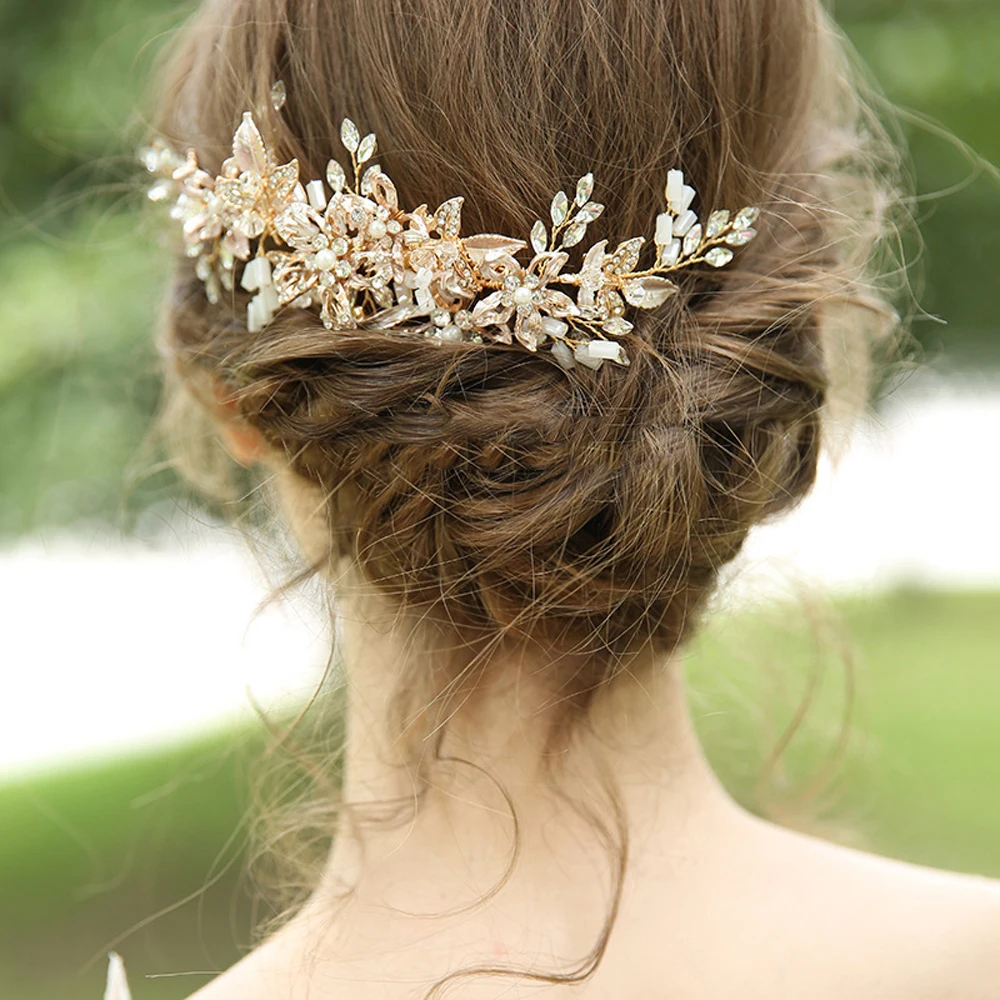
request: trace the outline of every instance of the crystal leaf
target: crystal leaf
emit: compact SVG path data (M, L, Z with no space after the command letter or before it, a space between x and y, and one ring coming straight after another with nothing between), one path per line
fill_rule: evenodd
M275 82L270 91L270 98L272 106L275 112L280 112L285 105L287 98L287 93L285 85L281 79Z
M677 287L671 280L661 277L649 276L628 281L623 286L623 293L627 302L634 307L648 309L657 307L663 304L669 297L677 292Z
M357 155L359 163L364 163L370 160L376 149L377 141L374 133L370 133L361 140L357 150Z
M568 198L564 191L559 191L554 197L551 204L550 212L552 221L555 226L561 225L567 219L569 205Z
M567 248L572 247L580 243L586 232L586 223L580 222L575 222L568 226L563 235L562 241L562 245Z
M635 325L619 316L614 316L605 321L602 326L603 331L613 336L623 336L631 332Z
M460 197L455 197L441 204L435 214L438 229L445 238L455 238L459 235L461 228L461 212L464 199Z
M718 237L725 229L729 222L730 214L728 210L720 210L713 213L710 217L707 224L706 235L711 239Z
M706 262L713 267L720 268L726 265L732 260L734 255L732 250L724 247L715 247L708 251L705 256Z
M267 155L263 140L250 112L245 112L241 123L234 136L233 157L240 171L249 171L262 174L267 170Z
M593 192L594 182L594 177L592 173L588 173L580 178L577 186L575 199L577 206L584 206L590 198Z
M620 244L612 255L612 264L615 272L621 274L628 273L634 270L638 262L642 247L645 242L645 237L635 237Z
M548 236L546 228L544 224L541 220L537 220L533 225L530 236L533 250L537 253L541 253L547 248Z
M335 194L341 193L344 189L346 182L346 177L344 169L338 160L331 159L328 164L327 169L327 182Z
M273 200L280 202L290 200L299 179L299 165L297 160L293 160L289 163L275 168L270 175L270 187Z
M349 118L345 118L342 123L341 128L341 139L343 144L348 151L352 153L356 153L360 143L360 134L358 129L354 122Z
M702 226L699 224L693 227L684 237L683 252L685 256L693 254L699 246L702 240Z
M604 211L604 205L596 202L587 202L576 214L573 221L588 224L596 220Z
M750 228L753 224L759 218L761 210L757 207L749 206L740 210L733 223L733 228L737 230L744 230Z
M729 233L725 238L725 242L730 246L740 247L749 243L754 239L757 234L756 230L750 229L744 230L735 230Z

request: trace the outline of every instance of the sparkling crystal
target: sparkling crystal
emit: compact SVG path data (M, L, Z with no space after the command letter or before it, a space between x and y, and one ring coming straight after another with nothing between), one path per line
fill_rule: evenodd
M658 246L663 246L667 244L672 240L673 232L673 217L668 211L657 216L654 242Z
M272 106L275 112L280 112L286 103L287 95L286 87L282 79L275 82L270 91L270 98Z
M751 242L757 234L756 230L750 229L744 230L735 230L729 233L725 238L725 242L730 246L738 247L743 246Z
M588 224L596 220L604 211L604 205L596 202L587 202L576 214L573 221Z
M684 175L682 170L672 170L668 172L666 188L666 199L668 203L673 203L681 200L684 184Z
M581 222L575 222L568 226L563 235L562 242L564 247L568 248L576 245L581 242L586 232L586 224Z
M148 197L150 201L157 202L165 201L175 193L175 185L172 181L165 179L161 179L154 184L148 191Z
M679 237L684 237L698 221L697 215L689 209L675 220L673 228L673 235Z
M329 246L339 257L345 255L349 249L349 243L347 239L343 237L336 237Z
M672 268L678 263L682 250L682 242L680 238L676 238L662 248L658 262L658 266L666 268Z
M327 202L323 182L319 180L309 181L306 187L307 198L311 206L317 211L321 212L325 209Z
M367 216L364 210L358 206L351 210L350 216L351 222L358 226L360 226L365 220Z
M346 184L346 177L344 169L340 163L336 159L331 159L327 166L327 181L333 192L338 194L342 192Z
M721 234L728 224L730 216L729 210L720 210L713 213L709 218L706 230L706 234L708 238L713 239Z
M712 266L718 268L722 267L729 263L733 258L733 251L724 247L715 247L708 251L705 256L706 262Z
M370 160L376 149L377 141L374 133L370 133L361 140L357 150L358 163L364 163Z
M551 204L550 209L551 218L554 225L559 226L566 220L568 213L569 203L567 195L564 191L559 191L554 197Z
M590 351L591 342L585 342L576 345L573 352L575 361L591 369L599 369L603 364L604 358L594 356Z
M341 128L341 140L346 149L353 154L357 152L360 142L360 134L358 129L354 122L349 118L345 118L342 123Z
M607 333L613 336L623 336L631 332L635 325L619 316L608 318L602 325L602 330Z
M541 220L536 220L531 230L530 239L533 250L537 253L543 252L547 246L548 236L546 228L544 224Z
M745 230L750 228L759 217L761 211L759 207L749 206L740 210L733 223L734 230Z
M555 340L552 345L551 352L561 367L568 370L575 367L574 354L570 347L561 340Z
M592 173L588 173L579 179L577 187L575 201L578 206L584 206L590 198L593 192L594 182L594 177Z
M551 316L543 316L541 322L542 331L549 336L558 339L564 338L569 330L569 326L566 322Z
M352 271L349 263L341 259L334 267L334 273L338 278L345 279L350 278Z
M437 308L431 312L431 320L435 326L442 328L451 324L451 314L447 309L441 308Z
M690 209L696 196L696 190L691 186L686 184L682 188L681 198L671 206L676 214L681 214Z
M700 224L690 229L684 238L683 248L683 252L686 256L695 252L701 243L703 234Z
M617 358L622 351L621 345L613 341L603 340L591 340L588 345L588 352L591 357L607 360L613 360Z
M466 330L470 329L474 327L474 322L472 314L469 310L463 309L456 312L453 318L453 322L459 329Z

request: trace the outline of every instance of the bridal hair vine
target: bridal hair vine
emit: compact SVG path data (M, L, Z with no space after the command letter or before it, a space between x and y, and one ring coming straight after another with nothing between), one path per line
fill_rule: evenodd
M232 155L215 178L200 167L194 149L182 154L160 139L140 154L148 170L159 178L149 190L151 200L172 202L171 216L182 224L186 255L196 261L196 271L212 304L233 288L238 264L243 264L240 286L254 294L248 305L247 328L252 334L267 326L280 308L317 310L327 329L404 329L441 341L516 343L533 352L546 347L565 369L579 364L597 370L606 360L626 366L630 360L620 340L633 331L627 308L654 309L679 291L670 275L699 263L721 269L754 237L759 208L713 211L703 226L692 207L697 194L679 169L668 171L665 193L667 208L656 217L654 264L639 268L645 237L629 238L610 251L604 239L585 251L579 271L566 272L570 249L580 244L605 207L592 199L595 178L589 173L579 179L573 198L560 190L550 204L551 225L536 220L526 241L495 234L461 235L463 197L451 198L431 213L425 204L409 212L400 209L394 183L373 160L377 137L362 134L349 118L341 126L341 141L350 155L352 182L339 160L330 159L324 180L301 181L298 160L278 165L249 111L245 113L233 139ZM285 87L280 81L271 90L272 107L279 113L285 102ZM526 267L517 257L529 245L533 255Z

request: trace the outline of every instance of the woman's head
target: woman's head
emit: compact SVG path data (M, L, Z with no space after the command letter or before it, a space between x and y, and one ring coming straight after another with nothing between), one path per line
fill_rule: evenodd
M222 391L309 503L323 540L318 563L348 559L404 620L450 651L451 667L419 696L426 702L500 646L524 644L582 654L586 668L552 681L569 703L580 706L634 654L673 652L689 635L722 567L737 554L751 526L799 501L813 481L821 440L820 419L846 354L864 351L882 313L862 281L881 211L891 194L872 169L874 135L864 129L835 36L819 3L806 0L642 0L346 0L210 0L182 34L167 68L156 129L217 172L243 111L251 109L280 158L298 157L305 177L319 177L339 146L339 122L348 115L380 136L379 162L395 181L403 205L436 204L463 194L466 231L521 234L545 211L552 192L593 170L606 210L587 233L595 241L652 232L667 168L681 166L700 192L704 208L760 204L760 236L724 271L694 269L679 276L680 294L636 318L631 367L565 371L549 357L489 344L430 344L384 332L337 334L309 313L280 314L260 332L247 331L245 298L238 293L210 305L189 261L179 262L167 305L165 343L184 398ZM289 100L281 115L271 111L269 92L281 78Z

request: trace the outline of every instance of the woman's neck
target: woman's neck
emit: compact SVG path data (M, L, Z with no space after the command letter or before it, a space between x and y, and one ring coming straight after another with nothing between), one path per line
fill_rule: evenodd
M698 819L738 812L709 766L691 722L679 662L667 661L640 678L625 674L596 695L584 721L554 757L545 737L555 714L565 710L544 682L546 663L493 661L488 688L451 715L431 766L418 775L401 752L401 734L390 729L391 707L407 646L395 629L373 625L354 602L343 602L338 620L338 645L348 684L348 736L344 775L344 824L329 858L320 894L358 887L388 863L394 873L393 904L407 909L416 905L399 883L398 873L438 871L431 896L447 906L460 906L488 893L506 876L516 843L519 866L545 866L547 857L582 851L593 860L595 830L621 849L622 823L633 845L653 839L662 847L690 834ZM442 874L455 866L465 871L454 891L470 897L443 899Z

